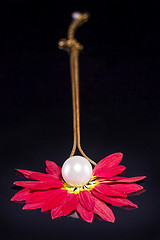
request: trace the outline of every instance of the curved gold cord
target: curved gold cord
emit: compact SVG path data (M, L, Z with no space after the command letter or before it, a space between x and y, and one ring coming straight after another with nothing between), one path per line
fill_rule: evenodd
M68 52L70 56L70 64L71 74L72 90L73 110L73 132L74 138L73 143L73 147L71 152L70 157L74 155L77 147L82 156L83 156L94 165L96 165L96 163L88 157L87 156L82 149L80 141L80 117L79 96L79 53L83 48L83 46L79 43L77 41L74 37L76 29L88 20L89 15L86 13L82 14L78 14L78 17L73 21L69 27L68 32L68 39L61 39L59 42L59 48L64 50Z

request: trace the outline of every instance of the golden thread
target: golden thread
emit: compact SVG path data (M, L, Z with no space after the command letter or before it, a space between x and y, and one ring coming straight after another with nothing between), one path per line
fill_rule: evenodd
M77 147L82 156L83 156L90 162L94 165L96 165L96 163L87 156L82 149L80 141L80 118L79 89L79 53L83 48L83 46L79 43L78 43L74 37L76 29L88 20L89 15L86 13L82 14L80 14L78 18L73 21L69 27L68 32L68 39L61 39L59 42L59 48L64 50L68 52L70 56L70 64L71 74L72 92L73 112L73 137L74 137L72 150L70 156L74 156Z
M74 39L74 35L77 28L87 21L88 21L89 15L88 13L82 13L84 14L80 14L78 18L73 21L70 25L68 31L68 39L72 40Z

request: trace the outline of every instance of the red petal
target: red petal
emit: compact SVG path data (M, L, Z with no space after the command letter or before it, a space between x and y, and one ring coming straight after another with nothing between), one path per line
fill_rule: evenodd
M26 170L18 169L14 169L24 175L27 179L30 179L30 175L33 173L37 173L34 171Z
M111 182L115 183L117 180L121 180L126 179L126 177L122 177L116 176L114 177L106 177L98 178L98 182L105 183L113 183Z
M137 205L133 203L129 200L125 198L110 197L103 195L102 194L97 192L93 189L92 192L93 195L97 198L101 200L103 200L103 201L115 206L130 206L136 208L137 208Z
M34 172L36 173L32 173L30 174L30 178L31 178L35 180L43 181L50 180L56 180L57 178L50 174L46 174L38 172Z
M89 211L79 203L76 208L77 212L79 213L82 218L83 219L88 222L92 222L93 220L94 213L93 209L90 211Z
M42 212L45 211L49 211L47 210L53 209L59 206L62 206L64 202L66 197L68 194L66 190L59 189L59 193L56 194L56 196L52 196L46 201L44 203L42 207Z
M94 189L99 192L106 195L110 196L114 196L119 197L117 196L122 197L126 197L127 195L127 194L121 191L119 191L115 189L113 189L110 185L102 184L98 184L100 185L96 185Z
M31 193L27 199L26 200L27 203L32 203L41 202L48 199L50 197L54 195L58 192L59 192L59 189L53 189L55 190L42 191L38 191Z
M98 192L93 189L92 192L93 195L97 198L104 201L105 202L110 203L109 197Z
M109 185L114 189L119 190L128 194L131 193L142 190L143 188L143 187L137 184L132 183L130 184L117 184Z
M96 175L93 176L100 177L111 177L119 174L123 172L126 168L125 166L121 165L111 168L108 168L110 169L104 167L103 169L99 169L96 171Z
M46 170L48 173L58 177L62 176L61 175L61 167L59 167L56 163L52 161L46 160L46 166L47 166Z
M22 201L26 200L26 199L30 194L30 189L26 188L24 189L23 189L15 194L11 199L11 201Z
M30 210L34 209L41 208L43 204L43 202L39 203L27 204L24 205L23 209L26 210Z
M65 201L62 208L64 216L68 215L69 214L77 207L78 201L78 194L71 193L67 195L65 199Z
M91 192L95 197L106 202L107 202L108 198L109 197L105 195L100 193L101 192L97 192L97 191L93 189Z
M52 219L53 219L63 216L62 207L63 206L59 206L51 210L51 215Z
M121 207L124 206L129 206L135 208L139 207L138 206L129 200L125 198L117 198L107 197L106 202L107 202L112 205Z
M37 184L37 182L35 181L17 181L12 184L14 184L18 186L31 188L33 185Z
M86 190L84 191L80 191L79 195L80 199L80 202L83 206L84 207L89 211L93 209L95 204L95 202L91 193Z
M34 185L32 189L35 190L42 190L54 188L59 188L63 186L63 183L61 181L57 180L58 181L52 181L40 182L35 185L35 187Z
M53 181L38 181L40 182L36 181L20 181L14 182L14 184L22 187L26 187L31 189L34 190L42 190L54 188L58 188L64 185L63 184L62 182L58 180L53 180L55 181L51 180Z
M133 177L129 178L116 176L115 177L111 177L107 178L109 177L100 178L99 177L98 182L103 183L131 183L139 181L144 179L145 178L147 177L145 176Z
M42 173L33 171L18 169L15 170L17 171L24 175L27 179L42 180L42 181L55 179L55 177L53 175L49 174Z
M105 166L105 168L109 168L118 166L121 161L123 157L123 154L121 153L115 153L113 154L112 154L108 156L103 159L94 167L93 171L93 175L96 175L97 173L97 171L102 170Z
M95 205L94 210L95 214L99 215L102 219L107 220L105 221L113 222L115 221L115 217L111 209L103 202L95 198Z
M137 177L125 178L118 180L116 180L116 182L120 182L121 184L121 182L126 183L131 183L139 181L144 179L145 178L147 177L145 176L139 176Z

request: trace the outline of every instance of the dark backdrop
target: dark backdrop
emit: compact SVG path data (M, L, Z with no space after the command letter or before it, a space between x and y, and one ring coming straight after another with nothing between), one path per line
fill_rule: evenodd
M79 1L60 1L1 0L0 17L0 40L1 44L0 57L0 87L1 161L1 231L4 239L40 239L125 239L142 239L147 238L158 240L159 210L159 194L158 189L159 171L159 137L160 133L159 96L159 85L160 43L159 26L160 22L158 1ZM141 195L129 198L139 205L137 210L128 211L114 207L113 210L116 216L116 220L114 224L96 220L92 225L80 220L67 217L55 220L51 220L50 214L41 214L39 210L29 211L21 211L22 205L10 202L10 198L17 192L11 187L14 181L19 180L14 171L15 168L26 169L45 172L45 159L53 160L61 166L70 153L72 146L72 106L69 61L67 53L58 49L58 41L66 36L67 30L71 20L71 13L76 10L90 12L90 20L78 30L76 37L84 46L84 50L80 55L80 94L81 116L81 138L83 148L87 155L97 162L107 155L119 151L124 153L123 163L127 168L127 176L148 175L143 185L147 191Z

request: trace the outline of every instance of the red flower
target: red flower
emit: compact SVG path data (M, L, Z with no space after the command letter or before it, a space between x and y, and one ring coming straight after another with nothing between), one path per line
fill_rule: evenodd
M114 222L115 218L110 206L112 205L121 207L124 206L135 208L138 206L127 199L127 195L131 193L136 192L143 189L143 187L135 183L145 178L145 176L127 178L118 176L120 174L127 168L119 164L123 157L122 153L117 153L110 155L103 159L94 167L92 177L88 183L84 186L71 186L64 181L61 174L61 168L56 163L46 160L46 170L47 174L32 171L16 169L19 172L25 176L30 181L18 181L13 183L16 185L25 188L15 194L11 201L25 201L24 209L34 209L41 208L41 212L51 210L51 216L53 219L63 215L65 216L70 214L75 211L79 214L81 218L88 222L92 222L93 220L94 214L99 215L103 219L107 221Z

